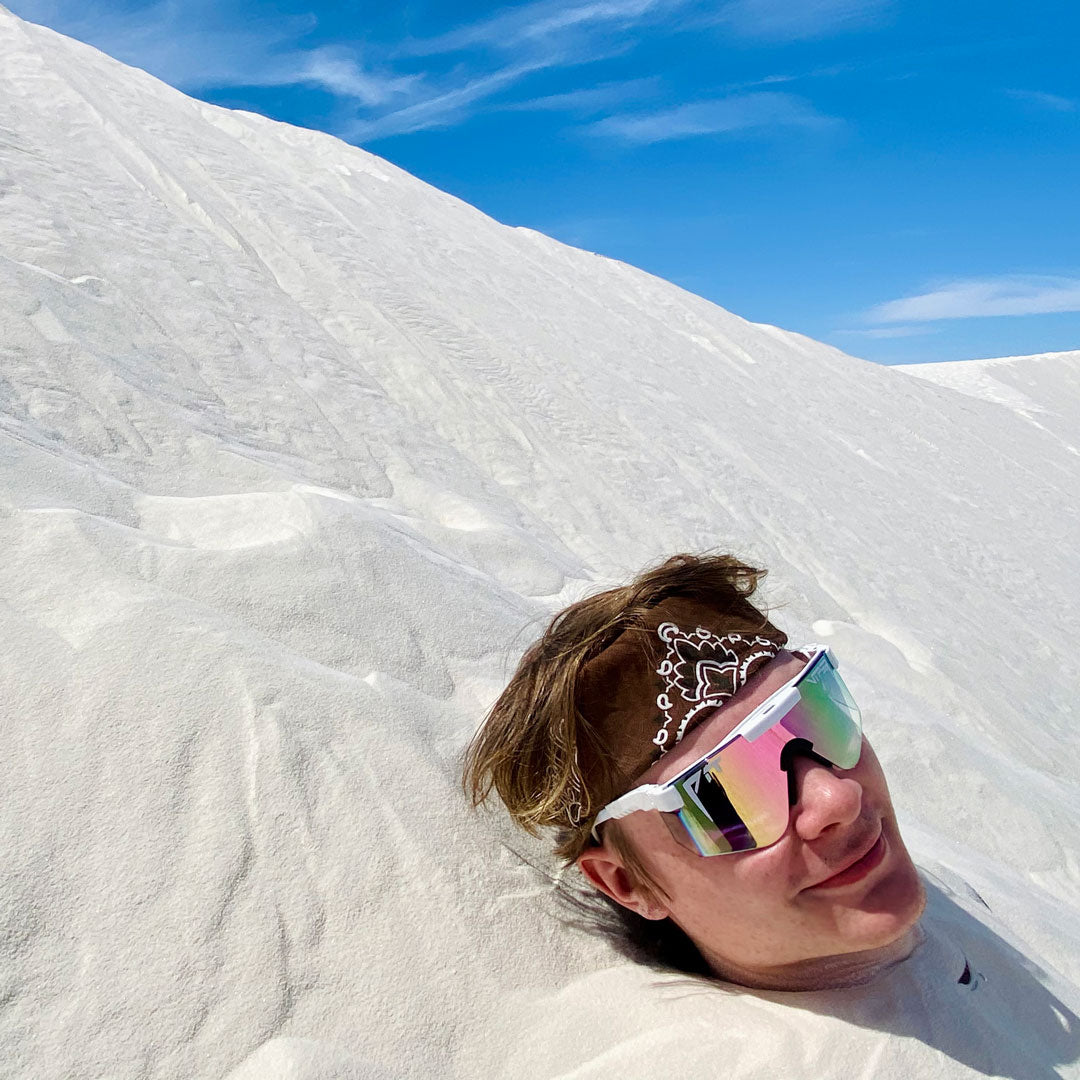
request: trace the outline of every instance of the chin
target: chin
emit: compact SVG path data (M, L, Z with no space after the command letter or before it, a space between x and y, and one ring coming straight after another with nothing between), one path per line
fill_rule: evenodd
M907 865L884 880L865 899L864 903L849 912L848 925L851 947L858 950L880 948L898 941L917 923L926 906L926 891L913 864L907 859Z

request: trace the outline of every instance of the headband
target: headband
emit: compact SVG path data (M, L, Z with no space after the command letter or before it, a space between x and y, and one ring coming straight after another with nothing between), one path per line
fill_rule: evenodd
M658 757L672 749L705 713L730 699L785 646L788 637L745 599L738 597L723 608L684 597L669 597L648 612L640 625L626 630L581 669L575 695L578 710L592 731L594 745L580 744L579 768L594 805L602 805L627 789Z

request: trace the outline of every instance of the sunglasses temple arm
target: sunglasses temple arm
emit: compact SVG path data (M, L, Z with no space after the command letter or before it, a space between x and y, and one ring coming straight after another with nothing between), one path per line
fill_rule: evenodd
M598 826L608 820L618 819L639 811L654 810L673 812L683 808L683 799L680 793L672 786L662 784L658 785L641 785L615 800L602 810L595 820L592 831L592 838L599 843Z

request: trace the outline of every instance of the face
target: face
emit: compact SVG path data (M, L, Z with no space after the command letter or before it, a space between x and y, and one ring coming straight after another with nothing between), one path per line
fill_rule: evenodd
M590 864L589 852L579 861L583 871L603 891L649 918L670 917L684 930L718 971L765 972L808 961L885 948L907 934L921 913L925 900L921 882L901 839L882 770L865 738L859 762L849 770L831 769L807 757L794 760L797 794L786 833L773 846L746 852L703 858L657 810L633 813L615 824L667 897L654 902L633 886L607 836L599 852L615 859L611 865ZM806 666L802 658L783 650L718 711L687 734L680 744L646 771L637 783L663 783L709 751L755 707Z

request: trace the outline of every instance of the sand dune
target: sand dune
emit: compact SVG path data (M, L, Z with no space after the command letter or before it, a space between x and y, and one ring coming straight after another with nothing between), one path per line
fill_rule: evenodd
M7 779L0 807L0 1077L658 1077L678 1068L734 1077L1080 1076L1080 784L1077 779L1080 612L1077 354L988 362L952 374L879 368L798 335L749 322L636 269L497 222L370 154L326 136L192 101L142 73L0 10L0 726ZM611 940L589 933L555 890L544 844L515 835L499 813L470 813L458 789L458 755L522 647L557 607L678 549L733 549L768 566L773 618L795 638L833 642L887 771L906 836L932 887L927 946L875 992L791 996L729 992L633 965ZM982 974L975 991L955 982L965 959Z

